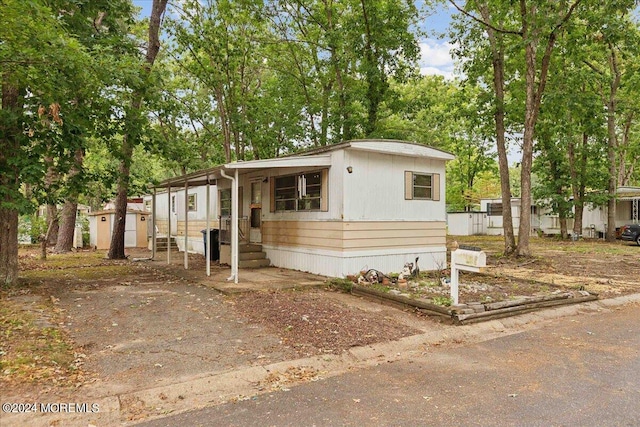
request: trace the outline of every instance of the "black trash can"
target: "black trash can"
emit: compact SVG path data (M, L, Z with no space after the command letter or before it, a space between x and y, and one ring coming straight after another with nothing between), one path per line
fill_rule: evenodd
M219 229L210 229L211 248L210 261L217 261L220 259L219 242ZM207 255L207 237L206 228L200 231L203 235L204 248L205 258Z

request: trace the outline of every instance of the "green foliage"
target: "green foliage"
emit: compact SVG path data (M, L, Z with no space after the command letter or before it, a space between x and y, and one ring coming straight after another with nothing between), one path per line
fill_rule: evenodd
M376 136L417 141L449 151L456 155L456 159L447 163L447 203L449 210L469 210L479 203L480 198L489 196L484 192L486 183L481 178L497 172L497 165L494 159L495 154L492 140L487 137L477 117L477 111L481 102L478 88L456 81L448 81L440 76L422 76L403 83L391 82L392 97L385 103Z
M38 243L40 240L40 236L46 234L47 228L47 223L45 218L33 214L29 215L22 215L19 217L18 232L19 236L29 236L29 243Z
M433 304L445 307L448 307L452 305L453 301L451 297L443 296L433 296L432 299Z
M80 225L82 230L82 246L84 247L88 247L90 243L90 235L89 220L88 216L84 215L79 215L78 219L76 220L78 221L77 225Z
M351 293L352 290L354 285L353 281L346 279L338 278L334 278L329 281L329 286L335 289L340 290L344 292Z

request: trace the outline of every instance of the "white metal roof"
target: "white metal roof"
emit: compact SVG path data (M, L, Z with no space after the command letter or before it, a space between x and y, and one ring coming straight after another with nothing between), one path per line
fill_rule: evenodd
M222 178L222 171L232 171L236 170L244 172L255 170L275 168L318 167L331 166L331 159L330 152L343 149L347 149L413 157L429 158L447 161L456 158L453 154L431 147L413 142L379 139L371 139L367 140L353 140L276 158L233 162L215 167L168 179L158 184L155 188L182 187L186 184L190 186L203 185L207 183L215 183L215 180Z

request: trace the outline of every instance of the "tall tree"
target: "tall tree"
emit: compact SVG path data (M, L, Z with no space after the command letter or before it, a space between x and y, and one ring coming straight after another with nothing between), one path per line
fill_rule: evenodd
M0 20L3 24L0 28L0 50L2 101L0 117L0 280L4 283L13 284L17 278L18 214L31 211L34 206L31 199L21 192L21 184L40 185L47 170L43 157L51 152L43 141L51 137L54 152L64 151L67 147L67 141L55 137L57 126L42 128L37 110L58 104L61 111L54 112L59 118L65 115L67 104L61 104L73 98L69 95L80 88L92 86L91 65L90 57L69 29L67 19L76 9L68 2L59 2L6 0L0 3ZM91 17L81 14L78 9L78 19L91 26Z
M150 78L153 66L160 49L160 33L161 19L165 12L168 0L153 0L148 32L148 42L144 62L140 71L141 75L137 87L133 88L132 96L125 120L121 145L118 151L120 159L118 187L115 202L115 218L108 258L113 259L125 259L125 238L127 202L130 180L130 168L134 148L140 140L141 124L143 117L142 106L147 88L152 83Z
M627 119L633 120L633 114L625 116L620 110L620 92L624 84L636 70L631 64L638 59L638 50L637 46L639 41L637 23L633 23L629 15L629 11L634 5L634 1L624 1L620 2L606 3L595 9L594 14L599 24L591 39L590 58L585 58L584 62L595 74L595 89L599 94L606 111L607 145L608 182L607 189L609 199L607 205L607 227L606 240L615 242L616 236L616 196L619 177L619 163L620 135L626 135L625 129L629 129L631 124Z
M456 80L446 80L441 76L428 75L413 78L401 84L391 79L387 100L381 105L379 122L375 137L417 141L449 151L456 155L456 159L447 164L447 204L449 209L460 210L470 210L480 202L477 186L478 180L485 172L495 172L494 150L489 126L484 125L478 112L485 108L482 90L472 84L464 84Z
M530 255L529 240L531 229L531 173L536 126L549 73L549 69L557 38L582 0L575 0L571 3L550 1L538 1L520 0L516 2L493 1L469 2L466 9L457 4L455 0L449 0L459 11L486 29L510 36L514 36L518 39L523 66L519 69L514 70L514 76L524 76L524 108L521 171L521 209L518 240L516 251L517 255L526 256ZM498 86L503 86L505 77L494 71L494 75L502 79L502 85L498 82ZM503 200L508 199L503 186ZM501 164L501 174L505 173ZM479 17L473 10L480 12ZM500 19L493 18L497 15Z

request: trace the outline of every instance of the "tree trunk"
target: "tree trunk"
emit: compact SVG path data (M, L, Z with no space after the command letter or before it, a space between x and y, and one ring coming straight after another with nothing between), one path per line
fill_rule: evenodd
M640 156L628 165L627 164L627 153L629 150L632 136L631 135L632 128L634 124L635 112L630 110L625 117L623 131L621 135L622 139L618 148L618 157L619 161L618 172L618 186L627 186L634 171L634 167L637 161L640 160Z
M561 234L561 238L564 240L568 239L568 232L567 221L566 212L563 212L559 214L559 218Z
M327 22L327 31L329 34L328 41L329 39L328 48L330 52L330 62L333 66L335 74L335 80L338 87L338 102L341 128L336 129L336 136L338 140L349 140L353 138L353 133L350 114L348 110L348 100L342 73L340 53L335 41L337 39L332 34L340 30L335 28L335 24L333 20L333 1L325 1L324 4Z
M520 0L520 10L522 22L522 38L525 44L525 72L526 90L525 113L521 168L521 211L517 255L522 256L530 256L531 252L529 247L531 220L531 175L533 148L535 137L535 129L549 72L551 58L558 32L562 26L570 17L573 11L581 0L576 0L571 6L562 19L547 36L545 49L540 64L539 76L536 80L538 67L537 52L540 39L539 30L531 26L539 17L535 1L529 5L525 0Z
M73 246L76 222L77 208L77 201L68 200L64 205L60 217L60 227L55 248L55 253L65 253L71 251Z
M378 112L386 87L383 73L379 70L379 66L371 40L371 29L369 17L367 11L367 1L361 0L361 6L363 19L365 26L364 40L366 67L365 77L367 84L367 121L365 125L365 136L369 136L375 131L378 120Z
M505 249L505 255L510 255L514 252L516 247L513 224L511 205L511 191L505 133L504 81L504 52L501 44L497 37L496 32L490 27L486 28L492 52L493 80L494 89L496 96L496 103L494 117L496 125L496 142L498 154L501 190L503 222L503 229ZM484 3L479 6L482 17L486 22L490 21L488 6Z
M1 146L0 153L0 187L2 191L0 197L0 284L13 285L17 279L18 273L18 210L15 204L20 191L19 169L11 159L19 150L19 136L21 132L20 122L16 119L21 116L20 112L21 106L19 100L19 89L4 82L8 81L8 75L2 75L3 79L2 88L2 129L0 142Z
M610 83L609 94L606 104L607 110L607 119L608 141L607 158L609 163L608 172L608 194L609 198L608 203L607 226L606 239L609 242L615 242L616 238L616 226L615 222L616 216L616 198L617 182L618 178L617 173L616 159L618 142L616 124L617 95L617 91L620 85L622 75L619 66L616 51L613 45L609 44L610 53L609 60L609 66L613 78Z
M582 133L582 149L580 157L580 164L577 163L575 152L575 143L570 139L567 152L568 157L574 208L574 217L573 234L579 237L582 236L583 224L584 202L585 186L584 181L586 174L588 134Z
M40 260L46 260L47 258L47 251L48 243L50 239L50 235L52 231L54 226L57 222L50 221L48 224L47 229L45 234L40 236L40 245L41 249Z
M73 247L76 222L78 199L79 194L75 187L71 186L67 199L63 207L60 220L60 227L56 241L55 253L63 253L71 251ZM71 181L81 172L84 155L84 150L80 148L75 151L74 163L67 176L68 180Z
M125 238L126 222L127 202L130 172L130 167L133 149L133 145L130 141L129 135L124 135L122 145L122 157L119 169L119 175L116 199L115 200L115 207L114 222L112 232L112 237L108 254L108 259L125 259ZM139 111L134 108L140 108L141 102L134 101L134 107L133 111Z
M615 125L615 103L612 98L608 104L607 121L608 132L609 136L608 141L607 158L609 163L608 172L608 194L609 198L608 203L606 241L610 242L615 242L616 238L616 226L615 222L616 214L616 191L617 187L616 160L616 151L617 139Z
M115 202L115 221L113 227L112 238L108 255L108 259L122 259L126 257L124 249L127 201L129 187L130 169L133 149L139 138L136 122L141 115L141 109L143 97L143 88L138 88L135 92L131 105L131 113L137 117L127 117L126 131L123 137L117 194ZM146 64L143 71L144 75L143 81L146 81L150 73L160 48L159 34L161 17L164 13L168 0L153 0L149 26L147 54L145 58Z
M0 207L0 284L13 285L18 277L18 214L17 210L4 208Z
M51 246L55 245L58 238L59 226L58 210L56 204L47 204L47 229L51 231L48 233L49 237L47 240L47 245Z

